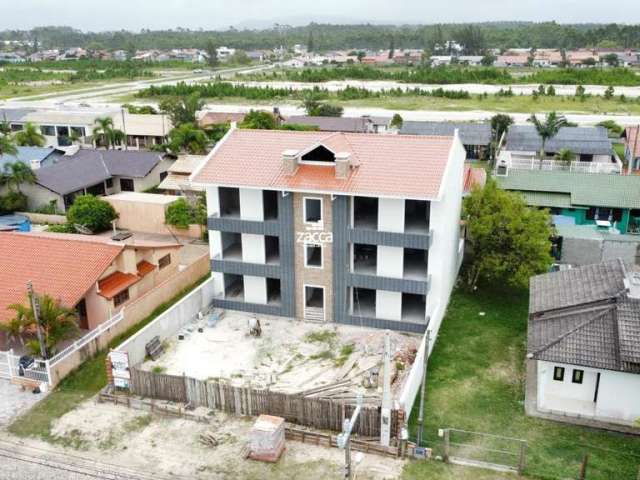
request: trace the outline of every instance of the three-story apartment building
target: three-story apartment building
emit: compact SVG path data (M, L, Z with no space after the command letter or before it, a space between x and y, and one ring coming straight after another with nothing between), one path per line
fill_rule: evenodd
M463 244L460 238L460 217L465 149L457 136L414 136L232 129L216 146L190 180L206 189L211 262L215 286L214 306L256 313L415 332L438 328L455 281L462 256Z

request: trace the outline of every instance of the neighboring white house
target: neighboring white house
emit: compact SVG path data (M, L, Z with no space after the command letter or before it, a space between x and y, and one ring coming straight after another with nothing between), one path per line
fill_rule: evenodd
M601 423L613 428L617 425L639 428L640 410L640 273L629 271L620 259L537 276L531 279L529 312L526 409L529 415L544 415L558 420L594 425Z
M225 46L221 46L216 49L217 58L221 60L225 60L232 56L236 53L236 49L234 48L230 48Z

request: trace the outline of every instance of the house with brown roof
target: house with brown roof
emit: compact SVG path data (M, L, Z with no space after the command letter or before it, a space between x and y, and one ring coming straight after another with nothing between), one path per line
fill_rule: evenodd
M638 426L637 422L640 417L640 300L640 273L627 268L619 258L609 261L541 275L531 278L530 293L527 352L527 383L525 405L528 414L574 423L613 428Z
M462 194L465 150L456 132L449 136L409 136L335 132L232 129L217 145L193 176L190 183L204 187L207 196L208 224L214 285L214 307L294 318L417 332L437 331L457 275L463 249L459 224Z
M66 307L76 309L80 328L86 330L94 329L132 301L143 295L178 271L178 252L182 245L175 243L131 240L126 242L116 242L106 237L69 234L37 233L0 233L0 323L9 322L16 312L8 308L11 304L27 302L26 282L32 282L34 290L39 295L47 294ZM0 349L5 349L3 343L7 340L0 337Z

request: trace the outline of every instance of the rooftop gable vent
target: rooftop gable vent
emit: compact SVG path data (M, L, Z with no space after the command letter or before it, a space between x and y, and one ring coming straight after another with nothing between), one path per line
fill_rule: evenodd
M320 145L301 156L301 161L304 162L323 163L330 164L334 164L336 159L336 155L330 150L326 146Z

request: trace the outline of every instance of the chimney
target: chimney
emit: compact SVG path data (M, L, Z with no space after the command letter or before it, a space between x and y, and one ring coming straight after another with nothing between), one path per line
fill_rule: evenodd
M37 159L32 159L30 162L30 166L32 170L36 170L40 168L41 166L41 160Z
M335 172L336 178L341 179L345 179L348 177L351 165L351 154L347 152L340 152L335 154Z
M286 150L282 152L282 161L286 175L292 175L295 173L298 164L297 159L299 151L295 150Z

